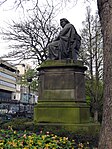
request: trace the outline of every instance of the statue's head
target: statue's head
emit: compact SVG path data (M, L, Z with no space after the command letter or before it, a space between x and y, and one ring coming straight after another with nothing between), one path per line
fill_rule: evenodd
M63 19L60 19L60 24L62 27L62 28L67 24L70 22L65 18L61 18Z

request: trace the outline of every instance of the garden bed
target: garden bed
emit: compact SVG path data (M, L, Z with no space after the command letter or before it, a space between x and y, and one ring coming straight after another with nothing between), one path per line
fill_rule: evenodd
M1 125L0 136L0 149L6 149L4 148L11 149L96 149L98 144L98 134L94 135L94 136L85 132L81 131L75 133L73 132L69 132L59 127L51 127L34 125L34 124L31 120L25 119L14 119L10 121Z
M58 136L49 132L46 132L46 134L41 131L36 133L33 133L29 131L17 131L12 129L12 127L8 126L10 127L6 130L1 129L0 132L0 149L33 149L91 149L92 147L89 142L77 142L77 140L69 139L68 137L64 137Z

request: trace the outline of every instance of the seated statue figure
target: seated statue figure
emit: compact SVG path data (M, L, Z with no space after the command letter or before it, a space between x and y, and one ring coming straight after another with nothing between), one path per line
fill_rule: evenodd
M81 38L78 34L74 26L71 24L70 23L66 18L62 18L61 20L60 18L60 24L62 28L62 29L59 34L57 38L52 42L48 45L48 58L53 60L64 59L70 59L77 60L77 56L81 43Z

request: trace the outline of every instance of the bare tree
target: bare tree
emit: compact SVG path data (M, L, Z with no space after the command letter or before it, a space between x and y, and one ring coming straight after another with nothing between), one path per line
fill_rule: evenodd
M10 3L11 1L12 8L16 9L21 7L22 8L24 9L24 4L28 2L29 0L11 0ZM0 2L0 6L2 6L6 3L8 3L8 0L1 0ZM35 5L34 6L35 8L38 4L38 0L35 0ZM33 4L34 2L33 0L32 0L30 0Z
M86 74L87 79L86 84L86 92L88 96L89 94L90 99L90 103L92 111L94 114L94 121L97 122L98 122L98 111L101 103L103 92L102 88L103 84L102 78L103 72L102 68L103 66L103 57L102 40L101 28L98 15L97 12L95 16L94 17L91 13L91 11L90 7L87 7L86 19L87 20L83 21L83 28L81 31L82 43L80 52L80 56L82 60L83 60L85 64L88 68L87 75Z
M59 28L55 26L56 22L53 22L54 12L54 7L48 6L46 8L45 6L43 12L38 6L33 12L33 16L26 20L26 21L19 23L17 23L13 21L13 25L9 25L9 26L8 30L2 30L2 33L0 33L4 36L3 40L13 41L9 46L10 48L14 48L14 50L6 55L5 55L1 58L14 58L15 60L22 59L20 60L27 59L37 59L37 60L39 64L44 61L47 57L47 46L49 42L51 42L55 35L58 31Z

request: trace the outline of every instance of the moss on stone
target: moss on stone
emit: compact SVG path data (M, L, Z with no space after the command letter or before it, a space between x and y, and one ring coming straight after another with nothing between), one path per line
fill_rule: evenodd
M78 60L77 61L69 60L47 60L43 62L40 67L56 66L54 67L58 66L83 66L83 62Z
M54 104L54 105L50 103L46 103L45 105L45 103L41 104L38 103L37 107L36 105L35 107L34 114L35 112L34 116L34 120L38 123L43 122L53 123L55 122L59 123L70 124L85 123L89 122L89 116L90 118L89 112L89 108L87 107L81 107L72 105L72 103L68 102L66 102L66 104L59 105L58 101L57 103Z
M69 131L75 132L79 134L85 132L93 135L94 134L99 133L100 128L100 124L98 123L90 123L89 120L89 115L85 115L88 113L85 108L85 112L82 113L80 108L50 108L35 108L35 114L36 112L34 119L35 124L51 127L54 126L60 126L66 130Z
M38 104L34 107L39 107L37 106L42 107L50 107L48 106L53 107L67 107L65 108L70 107L78 108L76 107L81 108L89 108L87 109L91 108L85 103L74 102L73 100L69 99L65 101L66 100L62 100L58 99L56 100L51 100L53 101L47 100L42 100L38 101Z

